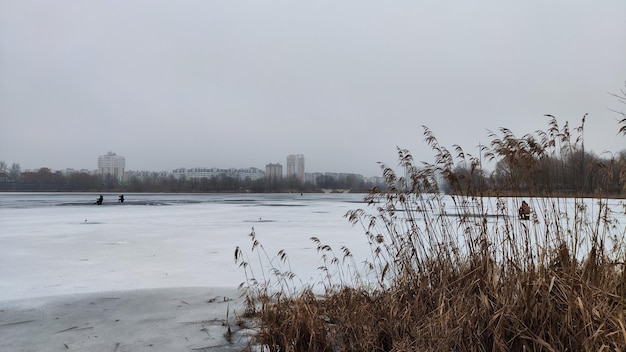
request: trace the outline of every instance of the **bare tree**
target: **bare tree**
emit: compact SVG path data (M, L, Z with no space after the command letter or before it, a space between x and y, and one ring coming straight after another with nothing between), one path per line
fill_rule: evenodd
M9 172L10 179L17 182L18 181L19 181L21 173L21 168L19 164L17 163L13 163Z

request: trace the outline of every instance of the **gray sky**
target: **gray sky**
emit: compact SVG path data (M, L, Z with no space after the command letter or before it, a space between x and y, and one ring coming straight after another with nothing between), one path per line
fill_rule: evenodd
M127 170L170 170L180 167L263 167L273 161L284 165L287 154L305 154L307 172L354 172L370 176L381 175L377 160L396 166L396 146L411 149L416 160L432 161L432 152L424 145L421 124L430 127L443 145L459 144L470 152L488 141L487 131L507 126L518 136L547 127L546 113L577 126L585 113L589 113L585 135L586 147L598 154L626 148L626 137L617 136L619 115L608 109L626 110L610 93L624 88L626 76L626 1L377 1L361 0L333 1L89 0L62 1L0 0L0 160L19 163L23 169L44 167L96 169L98 157L112 151L125 157Z

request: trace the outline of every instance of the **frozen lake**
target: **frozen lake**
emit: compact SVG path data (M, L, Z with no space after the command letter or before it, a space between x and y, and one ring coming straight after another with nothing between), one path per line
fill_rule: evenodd
M124 204L117 203L118 194L104 194L104 205L94 205L98 193L0 193L0 325L2 336L0 350L15 351L64 351L69 350L102 351L163 351L198 350L241 351L247 344L249 331L237 328L232 311L244 306L236 288L247 279L244 272L235 262L234 256L237 245L242 248L258 279L263 280L258 259L260 254L269 278L268 259L278 264L277 253L284 249L290 261L280 266L298 275L290 284L323 282L323 273L317 268L325 265L310 238L314 236L332 247L337 256L341 258L341 246L347 246L353 254L354 264L362 274L364 260L371 260L371 252L362 226L352 226L344 216L350 210L367 209L362 194L126 194ZM554 230L554 221L567 228L573 209L584 209L579 215L582 234L593 230L597 218L603 214L596 200L548 199L527 199L533 210L533 220L525 222L515 216L520 198L484 199L479 212L473 203L456 203L448 196L441 198L443 208L428 210L427 214L445 223L444 228L462 241L465 230L486 220L491 241L497 244L501 239L503 225L513 234L528 233L538 239ZM623 240L626 208L624 200L605 200L610 209L609 230L617 240ZM253 227L269 259L261 252L252 252L249 235ZM394 222L404 235L406 223L403 219L412 209L400 209ZM225 322L234 329L233 339L225 339ZM424 226L424 213L416 212L418 226ZM549 213L554 207L558 210L556 216Z
M248 252L251 246L249 235L253 226L270 258L282 249L286 250L294 270L303 281L318 277L319 258L310 237L315 236L332 245L347 245L355 252L359 246L365 250L367 245L361 228L352 226L343 216L348 210L364 207L360 194L169 194L125 194L124 204L117 203L118 194L104 194L104 205L93 205L98 194L90 193L0 193L0 247L2 251L0 258L0 300L107 291L170 287L236 287L246 280L243 272L234 261L234 252L237 245Z
M175 287L236 287L245 281L244 271L234 262L234 251L238 245L251 256L249 234L253 226L257 236L271 259L282 249L286 251L292 271L304 282L320 281L320 258L310 237L314 236L332 247L339 256L341 246L349 247L357 264L372 256L361 226L352 226L344 216L350 210L366 207L363 194L126 194L124 204L117 203L118 194L104 194L104 205L93 205L98 194L90 193L0 193L0 247L2 251L0 258L0 300L107 291ZM615 212L617 231L623 235L626 206L622 200L608 200ZM537 215L549 205L546 201L529 200ZM590 217L596 216L594 200L584 200ZM445 207L450 214L460 213L461 209L448 200ZM487 201L486 214L496 213L496 205ZM511 199L509 207L514 214L519 199ZM574 209L572 202L559 207ZM513 225L515 230L522 226L517 220ZM545 230L537 226L538 234ZM255 266L255 256L249 260ZM488 221L499 221L490 217Z

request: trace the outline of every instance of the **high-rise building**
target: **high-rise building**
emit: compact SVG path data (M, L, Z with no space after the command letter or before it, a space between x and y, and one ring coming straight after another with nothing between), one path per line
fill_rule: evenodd
M282 179L283 173L283 168L281 164L280 163L276 163L276 164L271 163L266 165L266 179L270 181L277 181Z
M99 172L102 176L111 175L119 181L121 181L124 179L125 157L119 156L112 152L109 152L105 155L103 155L98 158L98 168Z
M305 182L305 162L304 155L300 154L295 155L289 155L287 158L287 173L286 175L288 178L294 176L303 183Z

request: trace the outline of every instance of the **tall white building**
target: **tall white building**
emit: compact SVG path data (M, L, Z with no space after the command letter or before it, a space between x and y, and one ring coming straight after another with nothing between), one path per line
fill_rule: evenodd
M281 164L280 163L276 163L276 164L271 163L266 165L266 178L270 181L275 181L282 180L283 174L283 168Z
M295 155L288 155L287 160L286 166L287 170L286 177L289 178L294 176L303 183L305 182L305 162L304 155L300 154Z
M98 169L100 174L104 176L107 175L111 175L119 181L124 180L125 158L121 156L119 156L112 152L109 152L105 155L103 155L98 158Z

